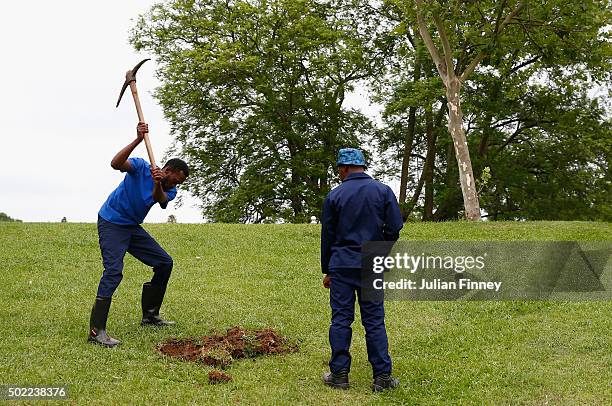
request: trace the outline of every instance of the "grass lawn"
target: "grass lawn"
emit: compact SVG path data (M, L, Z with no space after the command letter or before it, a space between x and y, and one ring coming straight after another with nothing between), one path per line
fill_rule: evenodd
M69 385L71 403L80 404L440 404L612 405L612 302L390 302L386 304L388 333L395 374L402 380L400 389L378 395L370 392L371 370L367 360L363 328L357 316L353 330L351 390L335 391L320 383L330 353L327 336L330 314L327 290L322 288L319 261L319 225L203 225L159 224L145 227L174 258L175 266L162 313L179 324L166 330L140 327L140 286L151 277L151 270L127 255L123 281L114 297L108 324L109 333L124 342L119 348L107 349L86 343L89 315L102 269L95 224L56 224L0 223L0 257L3 268L0 295L0 384L31 385ZM226 370L235 380L223 385L208 385L210 367L159 356L154 345L168 337L198 336L237 325L254 328L273 327L289 338L300 340L300 352L283 356L236 361ZM575 222L461 223L407 224L401 239L516 240L612 240L612 224Z

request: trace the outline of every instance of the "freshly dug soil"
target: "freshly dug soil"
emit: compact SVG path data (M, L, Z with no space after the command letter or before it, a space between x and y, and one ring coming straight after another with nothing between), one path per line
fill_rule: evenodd
M215 384L224 383L228 382L232 380L232 377L219 370L211 370L208 375L210 385L211 384Z
M224 334L218 333L198 338L176 339L169 339L157 345L159 352L166 355L194 362L201 362L207 365L224 368L229 365L234 359L251 358L268 354L283 354L297 351L297 345L292 343L272 329L253 330L237 326L231 328Z

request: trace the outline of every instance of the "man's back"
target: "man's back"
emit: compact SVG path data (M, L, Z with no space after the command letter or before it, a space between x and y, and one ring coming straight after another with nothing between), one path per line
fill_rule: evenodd
M403 225L401 216L395 196L389 187L373 179L363 172L349 174L342 183L328 194L323 207L321 248L322 252L322 269L325 274L329 269L346 268L361 268L361 247L364 242L371 241L396 240Z

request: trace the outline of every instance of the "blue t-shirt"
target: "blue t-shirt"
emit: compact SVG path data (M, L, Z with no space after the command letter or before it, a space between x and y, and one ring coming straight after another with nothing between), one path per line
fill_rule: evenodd
M121 183L109 196L98 213L100 217L112 223L120 225L136 225L141 224L144 220L151 207L156 203L152 195L154 184L150 171L150 164L141 158L128 158L132 168L126 174L124 179ZM168 198L168 202L174 199L177 192L175 187L165 191ZM167 206L167 201L165 204L159 204L164 210Z

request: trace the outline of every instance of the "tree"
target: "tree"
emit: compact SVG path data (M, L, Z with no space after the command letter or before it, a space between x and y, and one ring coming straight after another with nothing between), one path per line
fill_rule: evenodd
M232 1L228 0L188 1L177 0L155 6L138 21L132 36L134 47L154 53L160 66L157 73L163 85L155 93L177 139L176 147L194 170L185 186L203 201L204 215L211 220L228 222L307 221L311 215L320 216L321 202L331 186L336 152L341 147L359 145L374 132L373 124L361 113L344 107L345 96L357 82L373 75L380 67L384 47L373 43L372 33L379 29L375 18L366 18L355 2L342 0L322 2L312 0Z
M469 219L467 181L475 185L474 173L479 175L484 168L491 166L494 180L501 175L519 178L526 172L499 171L497 164L502 157L497 150L504 152L522 143L521 147L529 146L529 140L525 141L526 134L544 133L545 137L539 137L544 145L554 146L555 138L564 136L565 131L576 133L565 119L558 123L556 118L525 114L524 96L538 92L536 85L548 86L553 92L574 94L579 100L591 87L609 83L610 34L605 28L610 16L609 2L595 1L572 3L553 1L543 3L500 1L421 1L411 2L391 2L386 3L396 14L396 32L412 34L412 27L417 25L443 83L449 106L449 120L450 144L444 136L438 137L440 153L435 162L444 169L435 172L436 198L438 209L433 217L437 219L453 218L456 211L452 165L458 166L466 215ZM581 150L591 158L582 159L581 168L603 168L592 172L593 179L601 179L606 170L600 155ZM599 144L603 141L609 124L602 114L594 114L590 123ZM548 98L551 103L571 103L567 106L551 104L553 110L561 111L572 105L571 98ZM459 159L455 165L445 146L450 146ZM467 105L467 129L463 127L463 111ZM450 102L456 96L460 96L459 103L454 110ZM410 104L419 113L427 104ZM452 92L453 86L462 88L468 93ZM415 197L419 195L423 182L418 181ZM429 35L432 25L438 35L433 38ZM583 112L593 106L590 102L583 105ZM556 124L554 133L550 131L552 119ZM527 161L512 162L516 168ZM473 210L472 217L477 218L480 210ZM478 152L475 157L469 155L469 150ZM468 141L464 134L468 132L472 134ZM460 159L463 153L470 161ZM422 113L420 121L428 121ZM503 123L517 125L513 129ZM596 182L601 190L603 182ZM523 213L528 217L534 213Z
M473 129L474 135L479 135L482 152L478 151L476 165L491 167L491 182L482 192L483 205L491 219L576 220L610 220L612 203L610 160L612 156L612 123L598 102L586 96L588 88L568 92L566 83L559 88L551 84L518 87L515 91L509 91L498 100L503 104L490 121L483 122L480 129Z
M341 146L355 146L376 138L376 158L386 174L399 174L401 206L405 216L416 215L424 220L479 219L481 208L492 219L609 218L610 194L610 121L601 101L592 97L592 88L610 83L610 3L603 0L534 2L511 0L421 0L372 2L356 0L191 1L177 0L153 7L135 26L132 38L135 47L157 54L162 85L156 92L176 138L175 148L195 169L186 186L203 202L204 214L210 221L245 222L308 221L309 215L319 216L322 199L333 185L334 157ZM377 101L385 105L382 128L378 128L360 112L345 108L345 95L364 80L377 92ZM480 182L483 173L489 181Z
M450 6L448 10L441 7L431 7L431 17L434 22L442 47L441 54L429 33L427 24L424 16L425 10L423 0L415 0L417 19L420 34L423 39L441 77L446 89L446 98L449 106L448 127L452 137L455 149L465 209L465 215L468 220L481 220L480 205L468 147L463 126L463 114L461 108L460 92L462 84L487 55L488 51L485 47L477 53L465 67L454 62L454 51L447 34L447 22L443 21L438 12L443 10L447 12L452 8L455 12L460 8ZM482 20L484 26L479 27L479 32L489 34L487 46L495 43L505 28L517 15L524 6L522 2L518 3L502 20L501 16L505 11L504 0L498 8L495 18L487 19L485 16ZM463 2L458 2L459 7ZM429 6L433 2L428 2Z
M4 212L0 212L0 222L22 222L21 220L15 219L12 218L5 213Z

